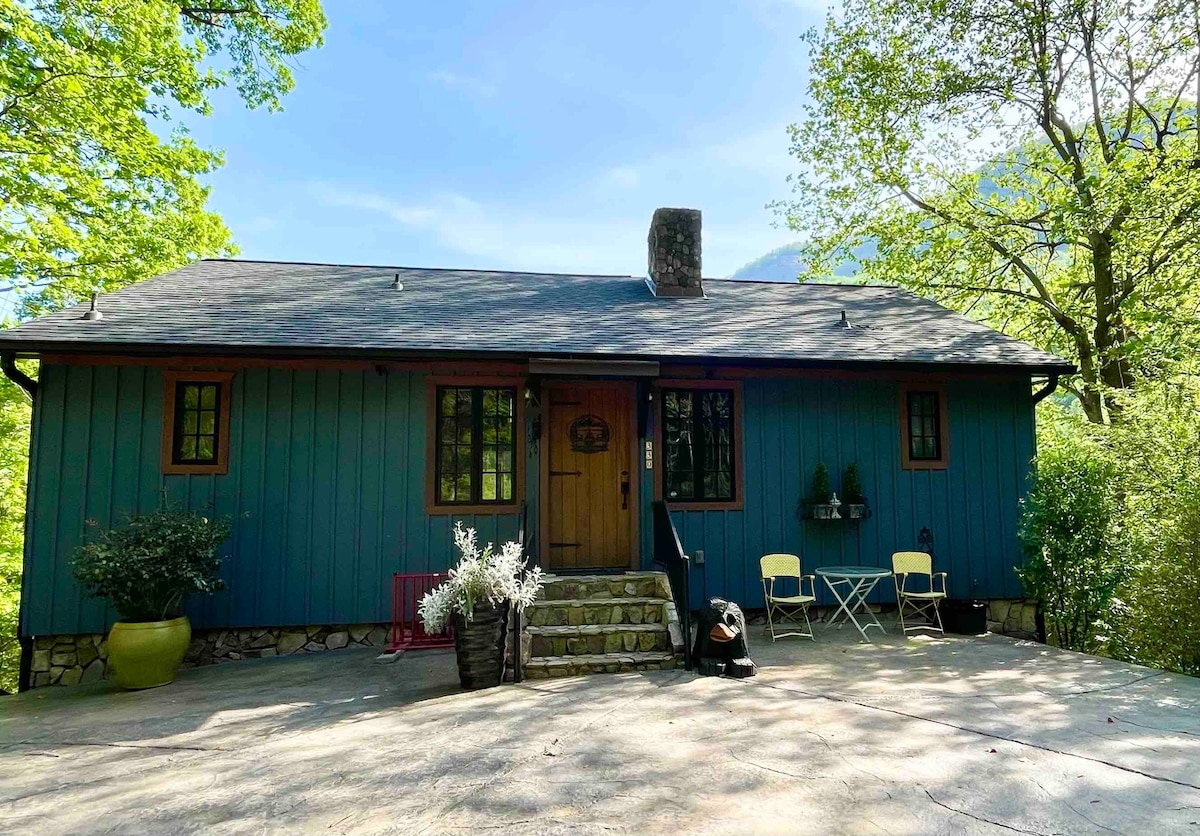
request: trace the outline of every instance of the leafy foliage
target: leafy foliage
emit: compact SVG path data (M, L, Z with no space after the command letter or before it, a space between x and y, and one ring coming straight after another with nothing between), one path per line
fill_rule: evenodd
M1120 423L1102 428L1044 405L1049 415L1040 432L1035 484L1023 516L1022 534L1027 548L1027 562L1021 571L1028 590L1043 599L1049 636L1064 646L1200 676L1200 383L1189 376L1142 386L1136 394L1124 396Z
M1129 567L1119 526L1120 511L1116 488L1115 469L1103 450L1093 441L1076 433L1044 432L1036 464L1033 488L1025 501L1021 533L1027 561L1019 572L1027 591L1043 602L1048 636L1061 647L1090 652L1103 648L1117 587L1126 579Z
M832 492L829 477L828 469L824 462L820 460L815 467L810 493L810 501L814 503L828 503L832 497Z
M23 525L25 513L25 491L30 417L31 413L29 401L17 385L6 378L0 377L0 692L16 692L19 669L20 651L17 634L22 568Z
M221 154L198 147L174 121L180 112L209 113L211 92L232 83L249 106L275 108L294 82L286 60L320 43L325 22L318 0L213 0L193 6L183 0L0 0L0 205L0 271L31 313L75 302L96 290L113 289L208 255L232 252L229 232L218 216L205 209L208 191L198 179L221 165Z
M521 546L517 542L509 541L497 553L490 542L480 550L474 529L465 529L459 520L454 527L454 539L461 556L458 566L450 570L450 578L423 597L417 608L429 633L441 632L453 614L460 614L470 621L479 602L488 601L495 606L507 602L520 611L535 601L543 583L541 568L537 566L527 570L525 557Z
M1200 345L1195 315L1200 304L1200 135L1193 101L1200 69L1195 10L1191 5L1097 0L1086 5L1060 0L1036 4L1006 0L846 0L843 11L807 37L812 49L811 103L802 122L792 127L793 154L801 164L794 201L780 206L794 229L812 234L801 256L811 270L833 271L863 253L860 276L865 281L899 282L1077 362L1080 374L1066 381L1092 422L1105 422L1123 404L1118 392L1167 373Z
M73 573L90 595L108 599L124 621L158 621L179 616L184 601L190 594L210 594L224 588L219 576L221 559L216 550L229 537L231 526L227 520L215 520L165 504L152 513L131 516L127 525L111 529L79 550Z
M842 492L842 501L849 504L862 504L866 502L860 475L856 462L852 462L844 469L841 482Z

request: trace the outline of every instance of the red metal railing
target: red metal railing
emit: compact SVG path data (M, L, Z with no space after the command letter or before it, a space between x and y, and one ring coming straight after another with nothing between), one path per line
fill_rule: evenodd
M418 611L419 602L423 596L449 577L445 572L424 574L394 574L393 579L393 611L391 632L386 650L390 652L411 649L447 647L452 646L454 642L450 626L440 633L430 634L426 632Z

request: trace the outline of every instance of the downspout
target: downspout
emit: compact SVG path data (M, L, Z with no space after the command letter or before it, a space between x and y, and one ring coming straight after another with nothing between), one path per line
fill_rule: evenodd
M25 628L27 600L25 578L23 578L18 613L17 635L20 651L18 678L18 692L26 691L30 688L33 648L32 638L26 634ZM0 370L23 390L32 403L36 403L37 383L16 366L15 353L10 351L0 352ZM26 505L27 512L25 527L28 536L28 494ZM29 485L29 480L27 475L27 492ZM31 471L33 461L29 462Z
M0 353L0 368L7 377L21 387L29 397L31 401L36 397L37 387L37 382L20 370L16 365L14 352L8 351Z
M1060 374L1054 373L1049 375L1048 381L1045 387L1034 394L1032 402L1035 406L1056 390L1060 379Z

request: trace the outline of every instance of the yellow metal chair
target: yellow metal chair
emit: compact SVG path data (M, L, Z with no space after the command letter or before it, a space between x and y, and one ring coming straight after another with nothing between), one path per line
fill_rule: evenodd
M808 614L808 607L815 602L814 575L803 575L800 557L793 554L776 553L764 555L760 560L761 577L767 610L768 629L773 641L781 637L800 636L815 640ZM792 596L774 595L776 579L796 579L798 594ZM777 622L782 629L787 625L794 625L796 629L790 632L776 633ZM807 579L810 594L804 594L803 584ZM805 627L806 632L798 628ZM799 620L802 615L803 623Z
M899 552L892 555L893 573L902 632L907 633L916 630L929 629L944 633L939 608L940 602L946 598L946 572L932 573L932 556L924 552ZM907 584L912 576L925 577L928 583L917 585L926 587L925 592L907 588ZM911 617L922 616L929 624L905 626L905 614ZM935 584L935 580L940 580L940 584Z

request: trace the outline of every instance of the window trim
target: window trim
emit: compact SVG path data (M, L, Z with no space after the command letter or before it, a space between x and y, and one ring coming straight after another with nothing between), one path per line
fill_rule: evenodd
M948 468L950 457L948 412L945 385L917 382L902 383L899 389L900 439L901 465L904 470L943 470ZM910 454L911 450L909 421L909 397L911 393L934 393L937 397L938 420L940 456L936 459L912 459Z
M492 376L430 376L427 380L426 402L425 477L425 513L430 516L467 515L501 515L518 513L525 494L526 444L525 409L525 380L518 377ZM440 387L471 388L488 388L507 387L515 390L514 419L514 491L512 501L474 504L442 504L437 501L437 392Z
M163 395L164 399L161 450L161 470L164 475L223 475L228 474L230 426L232 391L231 383L235 373L231 371L202 371L168 370L163 372ZM219 387L218 397L219 403L218 416L216 461L211 463L177 463L174 456L176 406L178 385L187 383L208 384L216 383Z
M733 392L733 405L732 426L734 434L733 457L734 498L730 500L704 500L668 501L671 510L730 511L744 510L745 494L744 457L743 387L742 381L729 379L662 379L655 381L653 390L654 396L654 500L663 500L665 475L664 425L663 412L663 390L675 389L708 390L729 390Z

